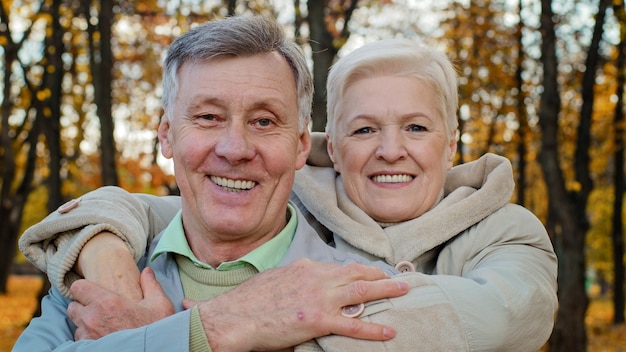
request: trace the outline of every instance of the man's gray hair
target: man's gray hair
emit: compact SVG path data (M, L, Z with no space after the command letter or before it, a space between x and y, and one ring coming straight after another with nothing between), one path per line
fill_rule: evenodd
M275 51L282 55L292 69L296 83L299 111L299 120L300 130L305 127L310 117L313 93L313 81L302 49L293 41L286 38L283 30L275 21L259 16L252 17L232 17L206 22L191 29L177 38L168 49L164 64L163 79L163 91L162 102L166 115L171 119L172 110L178 89L178 74L181 67L186 63L206 62L212 59L220 57L246 57Z

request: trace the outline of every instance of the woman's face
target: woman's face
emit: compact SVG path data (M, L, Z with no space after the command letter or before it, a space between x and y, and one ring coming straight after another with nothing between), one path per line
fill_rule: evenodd
M389 223L405 221L419 216L431 208L443 187L446 171L451 167L456 148L456 137L446 129L443 116L437 111L435 94L427 85L414 78L390 76L380 76L360 80L347 87L341 111L332 136L328 136L328 151L334 163L335 170L341 174L344 186L350 199L376 221Z

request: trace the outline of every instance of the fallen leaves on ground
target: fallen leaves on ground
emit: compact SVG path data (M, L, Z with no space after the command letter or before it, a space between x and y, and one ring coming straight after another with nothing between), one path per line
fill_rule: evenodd
M591 352L626 352L626 324L612 325L613 315L613 306L610 298L602 297L591 299L585 322L587 326L588 338L588 346L587 350Z
M36 298L42 284L42 278L34 276L10 276L8 283L8 295L0 295L0 352L10 351L14 343L31 318L32 314L37 305ZM626 324L615 326L611 324L613 314L611 301L606 298L597 298L591 300L587 315L586 322L588 328L589 352L626 352Z
M43 281L41 277L33 276L10 276L8 280L7 287L8 293L5 295L0 295L0 351L11 351L14 343L25 327L30 320L34 311L37 307L37 296L41 288Z

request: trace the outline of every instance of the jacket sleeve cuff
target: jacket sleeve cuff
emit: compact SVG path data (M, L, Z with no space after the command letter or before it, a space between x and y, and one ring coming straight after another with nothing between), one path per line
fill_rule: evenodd
M109 231L120 237L128 246L136 262L145 254L147 233L149 229L149 219L141 202L131 194L117 187L103 187L68 203L49 215L42 221L26 230L19 240L19 247L29 261L41 270L48 273L51 283L57 287L64 296L70 298L68 286L79 277L72 270L80 252L86 242L96 235L103 231ZM74 205L67 211L60 210L68 204Z

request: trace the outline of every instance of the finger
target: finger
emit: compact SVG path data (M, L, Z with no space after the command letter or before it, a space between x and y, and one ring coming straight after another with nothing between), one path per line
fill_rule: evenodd
M150 267L147 267L142 270L140 277L141 288L143 292L143 296L147 299L157 297L164 296L162 288L158 281L156 279L154 272Z
M143 292L144 300L140 304L142 307L150 309L157 315L161 314L160 319L175 313L174 312L174 307L165 293L161 285L157 280L151 267L147 267L142 270L140 278L141 280L141 289Z
M102 288L98 285L85 279L81 279L74 282L70 287L70 292L76 301L78 301L84 305L88 305L97 300L101 299Z
M153 270L149 267L145 267L142 271L140 276L141 286L144 298L147 303L154 303L158 305L159 302L165 302L169 303L169 300L162 288L160 284L157 280Z
M78 326L74 334L74 340L77 341L85 339L88 339L95 340L103 336L101 336L94 334L89 333L88 329Z
M79 317L81 316L80 314L84 307L83 305L76 301L72 301L68 306L67 311L67 313L70 319L77 325Z
M396 335L396 331L391 327L379 324L369 323L363 321L359 319L351 318L343 318L343 317L336 320L337 324L332 331L333 334L345 336L360 339L379 341L383 341L391 339Z
M409 290L409 285L405 281L390 279L382 279L384 280L370 281L356 281L344 286L341 291L342 296L339 301L343 306L357 304L375 300L396 297L406 294Z
M77 341L84 339L89 339L89 337L87 333L86 334L86 330L80 327L78 327L75 332L74 335L74 340Z
M390 278L387 274L380 269L376 267L364 265L353 263L343 266L339 269L341 274L345 275L345 279L350 280L344 283L347 284L353 281L360 280L371 281L385 279Z
M82 339L86 339L93 338L89 334L88 330L83 327L83 323L81 318L85 308L83 305L73 300L68 306L67 310L68 316L76 326L76 330L74 334L74 339L77 341Z
M188 309L189 309L199 304L201 302L184 298L182 303L185 310Z

